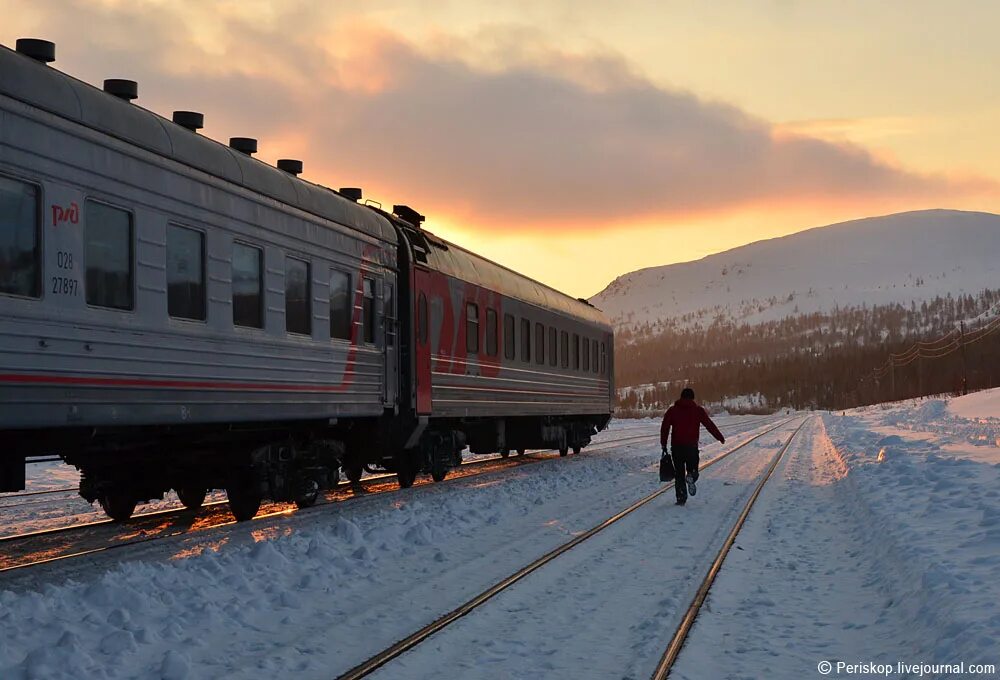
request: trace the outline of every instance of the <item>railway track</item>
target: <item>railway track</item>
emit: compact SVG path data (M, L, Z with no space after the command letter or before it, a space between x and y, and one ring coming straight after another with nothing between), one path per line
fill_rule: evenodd
M237 524L229 516L227 511L228 501L221 500L206 503L197 512L181 508L170 508L136 515L124 524L105 519L62 526L0 537L0 574L142 544L186 534L195 531ZM359 485L343 485L331 491L313 508L299 509L289 504L273 504L255 517L254 521L318 509L341 503L397 491L394 473L365 477ZM528 451L524 456L502 458L498 455L466 461L444 483L487 472L560 458L555 450ZM127 536L116 543L116 536L102 536L100 545L76 547L54 543L63 535L102 529L104 526L118 529ZM629 444L658 441L658 434L647 432L592 444L585 451L595 452ZM767 417L739 422L740 432L752 429L773 418ZM421 478L415 486L430 486L430 480Z
M43 500L34 500L36 497L67 493L78 493L78 486L69 486L53 489L21 492L4 494L0 494L0 511L21 507L28 503L58 502L60 499L47 498ZM773 416L764 416L757 418L744 420L737 424L741 426L748 425L754 426L758 423L773 419ZM630 426L617 430L622 434L638 430L647 430L646 426ZM367 477L362 480L388 478L392 476L387 474ZM19 501L29 498L33 499L23 503ZM600 442L595 445L601 445L609 442ZM594 450L591 446L587 450ZM225 504L225 500L219 503ZM15 501L10 503L5 501ZM206 502L206 506L211 505Z
M135 515L128 523L117 523L111 520L101 520L57 527L0 537L0 573L11 572L37 566L156 541L200 530L236 524L225 511L228 501L216 501L206 504L198 511L174 508ZM319 503L311 508L298 509L288 504L273 504L273 509L258 513L253 522L295 513L314 511L337 504L397 491L394 473L366 477L357 485L343 485L332 491ZM541 450L510 458L493 457L467 461L444 482L454 481L486 472L559 459L558 453L553 450ZM114 526L127 533L129 537L119 542L78 549L65 550L51 544L53 540L63 535ZM588 453L630 444L658 440L657 434L641 434L597 443L587 448ZM211 520L193 529L193 523L203 510L218 513L218 521ZM172 526L170 521L185 517L187 523ZM415 486L431 486L429 479L420 479ZM37 540L37 545L23 549L24 543ZM13 547L21 548L19 554L12 554ZM164 527L156 533L148 533Z
M336 680L357 680L368 676L388 663L414 648L488 602L496 596L553 561L634 512L673 488L674 484L667 484L635 502L603 522L569 540L493 585L446 614L338 676ZM703 464L700 469L705 470L724 460L764 436L792 422L795 418L788 418L754 435L737 445ZM755 491L737 526L730 535L727 545L731 546L745 517L767 479L798 432L808 419L807 417L790 436L773 460L764 478Z
M708 570L665 651L651 676L651 680L664 680L668 677L673 666L677 659L714 582L739 533L765 485L784 456L795 437L810 418L805 418L774 457L749 498Z

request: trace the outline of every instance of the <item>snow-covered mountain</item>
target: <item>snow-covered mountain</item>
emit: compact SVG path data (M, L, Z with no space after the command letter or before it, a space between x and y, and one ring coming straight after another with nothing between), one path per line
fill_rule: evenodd
M620 276L590 300L621 328L634 328L666 322L685 327L720 320L752 324L841 307L918 302L940 296L977 293L987 288L1000 288L1000 215L950 210L927 210L863 219L816 228L791 235L749 244L695 261L643 269Z

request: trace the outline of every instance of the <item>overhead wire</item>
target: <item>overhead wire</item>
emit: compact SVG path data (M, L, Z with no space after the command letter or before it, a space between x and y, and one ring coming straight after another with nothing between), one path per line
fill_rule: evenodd
M906 366L919 359L936 359L948 356L966 346L976 343L1000 330L1000 305L996 305L979 316L981 318L992 314L996 316L978 328L968 331L953 329L937 339L926 341L916 341L908 348L902 352L890 353L888 359L882 364L874 368L863 380L870 378L878 380L888 375L892 369Z

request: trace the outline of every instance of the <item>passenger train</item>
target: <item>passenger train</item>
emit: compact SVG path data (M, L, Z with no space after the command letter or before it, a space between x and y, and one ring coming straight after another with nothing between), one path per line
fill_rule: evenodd
M405 488L423 471L439 482L464 452L507 454L542 447L577 452L609 422L612 406L613 330L601 311L423 230L423 216L409 207L363 203L360 189L329 189L300 179L302 162L285 158L274 167L254 158L256 140L238 137L223 145L198 133L204 119L198 112L176 111L170 120L135 105L137 83L112 78L96 89L51 67L56 47L46 40L20 39L15 50L0 50L0 492L24 489L26 459L55 453L81 471L80 494L118 521L130 518L137 504L175 490L186 507L199 508L208 489L225 489L235 518L251 519L265 498L308 505L342 476L357 482L365 469L392 471Z

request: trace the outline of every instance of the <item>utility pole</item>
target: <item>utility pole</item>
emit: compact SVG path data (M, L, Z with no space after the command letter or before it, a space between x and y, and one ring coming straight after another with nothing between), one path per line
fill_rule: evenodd
M961 332L959 340L962 358L962 394L965 395L968 393L967 368L967 363L964 337L965 335L964 320L960 324Z
M922 398L924 396L923 385L922 357L918 349L918 353L916 361L917 366L918 390L918 397Z

